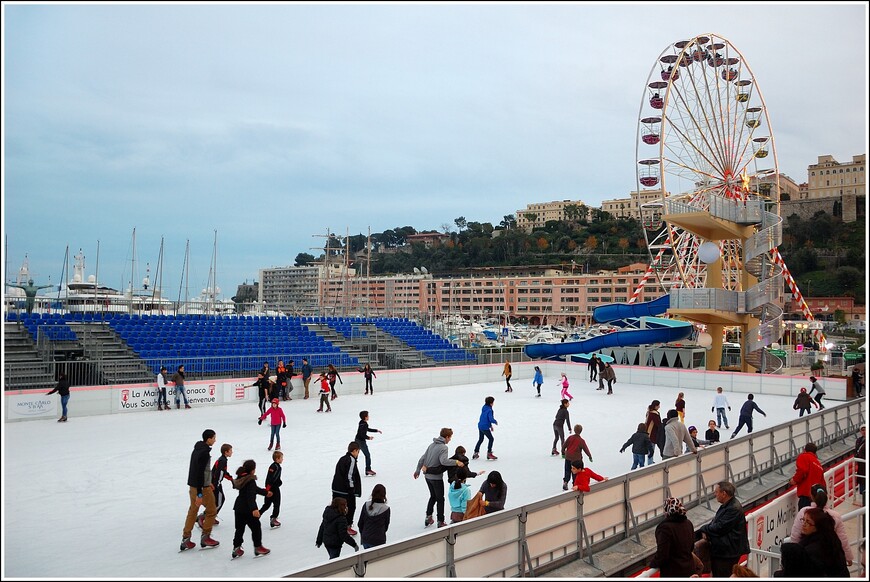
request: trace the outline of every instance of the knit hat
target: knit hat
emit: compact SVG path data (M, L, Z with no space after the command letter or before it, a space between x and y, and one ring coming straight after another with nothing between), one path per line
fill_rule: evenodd
M688 428L688 432L698 431L696 430L698 429L694 426L689 426Z
M676 514L685 515L686 511L680 499L674 497L670 497L665 500L664 506L665 514L672 515Z

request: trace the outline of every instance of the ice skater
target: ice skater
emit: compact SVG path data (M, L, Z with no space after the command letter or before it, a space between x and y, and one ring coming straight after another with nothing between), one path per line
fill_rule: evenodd
M683 392L679 392L677 397L675 401L675 409L678 415L679 421L685 423L685 408L686 404Z
M599 482L606 481L608 478L602 476L584 466L583 460L573 461L571 470L574 477L572 489L575 491L590 492L590 480L593 478Z
M267 408L266 402L268 401L271 390L271 383L267 376L265 376L262 371L257 374L257 380L251 385L258 388L258 406L261 415L265 413Z
M233 455L233 448L231 444L226 443L221 446L221 455L211 469L211 482L214 493L216 506L216 511L214 525L219 525L216 515L220 512L225 500L225 495L223 489L223 480L228 480L232 483L232 478L228 471L228 459ZM205 517L205 512L198 515L197 523L202 530Z
M809 393L810 396L812 396L813 392L816 392L815 402L818 404L819 410L823 410L825 407L822 403L822 399L826 393L825 389L821 385L818 380L814 375L809 378L812 384Z
M494 425L498 424L493 412L494 397L488 395L482 408L478 424L479 434L479 438L476 444L472 458L473 459L479 458L479 451L485 436L488 440L487 455L487 460L496 460L497 458L493 453L493 446L494 438L491 431L494 430Z
M511 385L510 380L512 376L512 368L510 362L505 362L502 374L505 378L507 388L506 388L505 392L512 392L513 390Z
M536 397L541 397L541 387L543 383L543 377L542 372L539 366L534 366L535 374L532 384L536 387L537 391Z
M725 424L725 428L729 429L727 417L725 413L726 406L729 412L731 411L731 407L726 396L723 393L723 389L721 386L716 388L717 392L714 398L713 406L711 408L711 412L715 411L717 418L717 428L721 428L723 423Z
M598 360L597 355L593 354L589 360L588 365L588 369L590 377L590 382L594 382L597 378L598 370Z
M561 373L561 379L557 382L561 387L561 395L562 399L566 398L569 400L573 400L573 398L568 391L569 382L565 373Z
M67 422L68 416L68 410L67 406L70 398L70 382L66 374L61 373L59 377L55 388L45 395L50 395L57 392L60 396L61 400L62 415L57 422Z
M233 481L233 488L239 491L234 507L235 521L235 532L233 543L232 559L238 558L244 554L242 547L245 528L249 527L251 531L255 556L266 555L271 551L262 545L262 528L259 520L260 516L256 500L256 495L270 496L271 493L257 486L255 472L257 463L253 460L247 460L236 470L236 477Z
M637 468L644 468L646 457L649 451L653 446L648 434L645 423L639 423L636 432L632 435L629 438L619 451L622 453L630 446L632 447L633 462L630 470Z
M583 429L582 425L578 424L574 426L574 433L568 437L562 448L562 454L564 461L563 490L567 490L567 486L571 476L571 467L573 462L578 460L583 461L583 451L589 457L590 463L592 460L592 455L585 440L580 436Z
M376 475L371 466L371 458L367 443L367 440L371 440L375 437L367 435L370 433L377 433L382 434L382 430L371 428L368 426L369 412L364 410L359 413L360 420L355 438L355 442L358 444L360 449L363 453L365 460L365 472L366 476L372 476Z
M571 428L570 416L568 410L571 402L567 399L562 399L561 404L556 414L553 425L554 437L551 453L552 457L560 454L555 444L559 442L560 449L564 449L565 441L565 436L563 424L567 425L569 432Z
M259 509L261 515L265 513L268 508L272 507L272 512L270 518L270 527L275 528L280 527L281 523L277 519L280 513L281 499L281 495L280 488L282 484L281 476L282 474L282 465L284 456L282 452L277 450L271 454L273 461L268 470L264 489L272 494L265 499L264 505Z
M793 410L800 410L799 417L803 417L804 413L809 414L811 413L811 406L818 407L807 392L806 388L802 387L793 405Z
M365 381L365 395L374 395L372 380L376 375L371 367L370 363L366 363L361 371L363 373Z
M766 413L754 402L754 395L750 393L747 395L747 399L741 408L739 418L739 422L737 427L730 437L732 439L736 437L744 425L747 426L748 433L751 433L753 429L753 419L752 415L754 411L757 411L766 417Z
M343 385L343 382L335 366L330 363L327 370L326 375L329 380L329 382L331 393L331 400L337 399L337 394L335 390L335 386L336 380Z
M270 428L271 426L270 441L267 450L272 450L273 444L273 440L276 444L276 451L280 451L281 447L280 440L280 430L282 427L286 428L286 417L283 410L280 407L280 402L277 397L272 399L271 407L258 419L258 425L261 425L264 419L268 416L270 417Z
M325 546L330 559L338 558L344 543L353 547L355 552L359 550L359 546L348 531L347 524L348 507L346 499L342 497L335 497L330 505L325 508L317 535L315 544L317 548Z
M331 388L327 377L325 373L321 373L318 379L320 383L320 405L316 412L323 412L324 403L326 406L326 412L331 412L330 395Z

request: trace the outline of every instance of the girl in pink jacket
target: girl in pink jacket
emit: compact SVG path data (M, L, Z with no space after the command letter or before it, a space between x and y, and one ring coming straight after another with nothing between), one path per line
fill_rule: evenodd
M273 441L276 441L276 450L281 450L280 439L280 430L282 427L286 428L286 418L283 409L280 408L280 402L278 398L273 398L271 402L271 407L265 411L258 421L258 424L261 425L263 420L268 416L271 416L270 424L271 428L270 440L268 450L272 450L273 445Z
M570 402L573 398L568 391L569 383L565 373L563 372L561 375L561 379L558 383L562 386L561 395L562 399L567 398Z

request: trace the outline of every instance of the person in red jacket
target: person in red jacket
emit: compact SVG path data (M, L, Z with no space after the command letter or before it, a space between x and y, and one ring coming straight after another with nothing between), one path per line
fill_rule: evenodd
M572 461L572 468L571 470L574 475L574 481L573 490L586 492L590 491L590 479L593 478L600 482L608 479L600 475L588 468L585 468L582 460Z
M280 440L280 430L282 427L286 428L286 418L283 409L280 408L280 402L278 398L273 398L271 406L258 420L258 424L261 425L263 420L268 416L271 416L270 423L271 429L270 442L267 450L272 450L273 445L273 441L276 441L276 451L281 449Z
M817 447L815 443L810 442L805 445L804 452L799 455L796 460L796 469L794 475L789 481L789 485L795 485L797 489L796 492L798 496L798 510L808 506L812 503L811 490L812 486L819 483L824 483L824 470L817 456Z

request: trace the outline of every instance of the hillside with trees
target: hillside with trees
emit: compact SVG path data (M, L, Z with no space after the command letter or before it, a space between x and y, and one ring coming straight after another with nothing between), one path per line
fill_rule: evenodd
M443 224L440 232L442 240L428 246L422 243L408 243L407 237L419 233L411 225L371 234L372 247L371 275L380 275L413 272L414 268L424 267L435 276L459 275L474 267L548 265L574 268L576 272L590 272L615 269L632 263L650 261L641 224L635 219L618 219L599 209L588 211L581 207L575 212L566 210L567 221L550 221L534 228L530 233L517 227L515 215L506 215L498 225L456 218L453 225ZM783 221L783 241L780 251L803 293L809 296L852 296L863 305L865 285L865 224L863 220L847 223L824 212L818 212L811 220L803 220L794 214ZM346 238L334 237L327 243L330 248L348 247L351 257L366 249L366 235L359 234ZM301 252L296 258L296 265L308 264L318 259L309 254ZM533 222L533 217L523 216Z

